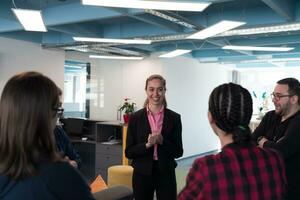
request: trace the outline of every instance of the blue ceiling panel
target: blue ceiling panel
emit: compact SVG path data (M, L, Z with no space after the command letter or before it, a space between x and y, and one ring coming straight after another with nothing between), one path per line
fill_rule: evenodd
M239 68L270 68L277 67L277 66L271 63L267 63L263 62L264 63L259 63L255 62L257 63L242 63L236 64L236 67Z
M294 12L292 2L291 0L284 0L286 1L278 0L262 0L264 3L274 10L277 14L281 16L288 21L292 21L294 17Z
M73 43L74 41L72 37L68 34L67 34L60 32L54 31L49 31L47 34L43 34L42 40L42 44L60 44Z
M27 9L41 9L43 18L48 31L43 33L25 31L10 9L14 6L12 1L0 1L0 36L34 42L50 48L69 49L81 51L83 46L87 52L95 52L99 48L98 54L139 55L148 55L152 53L171 51L179 48L192 50L191 55L196 58L218 58L219 62L239 62L256 59L260 57L278 57L282 58L300 54L300 1L293 0L209 0L212 4L202 12L185 12L116 8L82 5L80 0L49 0L45 1L27 0L14 0L16 7ZM185 39L191 34L217 23L222 20L244 21L246 24L235 29L238 33L233 31L229 35L223 34L215 36L203 40ZM73 36L86 37L96 37L124 39L133 38L151 39L153 43L149 45L129 45L82 42L73 41ZM223 46L228 44L235 45L268 46L296 47L293 51L280 53L270 52L254 52L223 50ZM244 33L245 29L253 29L293 24L294 30L271 33L267 31L263 33Z
M26 41L30 42L39 43L42 39L42 33L36 32L24 32L18 31L20 32L4 33L0 33L0 34L1 37L5 37L14 39Z
M68 4L55 7L45 8L47 9L42 10L43 14L43 17L46 25L52 26L53 25L70 24L77 23L94 20L103 20L109 18L116 17L120 17L120 13L104 8L92 6L84 6L80 3L75 3L73 4Z

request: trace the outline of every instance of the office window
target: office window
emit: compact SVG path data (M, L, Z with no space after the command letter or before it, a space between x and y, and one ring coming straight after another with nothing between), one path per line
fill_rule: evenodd
M89 102L86 97L87 97L87 84L89 76L89 67L90 69L89 63L84 63L72 61L65 61L64 86L64 95L63 106L65 110L64 117L89 117L88 106L89 108Z
M270 69L264 68L261 69L253 69L243 70L239 71L239 77L240 81L239 81L241 85L248 89L252 96L253 100L253 114L256 115L259 113L260 109L264 112L275 109L270 95L273 91L277 81L284 78L292 77L300 80L300 73L299 68L274 68Z

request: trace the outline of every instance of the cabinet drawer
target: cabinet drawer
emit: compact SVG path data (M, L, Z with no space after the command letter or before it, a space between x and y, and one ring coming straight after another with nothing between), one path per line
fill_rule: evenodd
M109 145L101 144L97 144L96 147L96 153L99 153L111 155L122 155L122 145Z
M107 170L107 168L114 165L118 165L122 164L122 156L120 155L113 155L103 154L97 153L96 156L96 162L95 164L96 168L101 168L99 169Z

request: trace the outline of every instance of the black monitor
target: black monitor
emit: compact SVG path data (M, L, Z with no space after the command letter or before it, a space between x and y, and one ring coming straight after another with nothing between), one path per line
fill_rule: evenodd
M76 136L80 137L83 136L84 132L84 121L86 120L79 118L63 118L65 119L61 119L62 124L63 122L63 127L66 132L69 136Z

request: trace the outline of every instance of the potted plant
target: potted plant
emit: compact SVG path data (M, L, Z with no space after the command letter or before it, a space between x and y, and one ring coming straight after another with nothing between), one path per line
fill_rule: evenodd
M266 92L262 92L261 97L256 94L254 90L253 92L253 95L255 98L257 102L258 106L258 115L257 119L262 119L265 114L268 110L268 97Z
M134 112L134 107L135 103L134 102L130 102L130 99L129 98L125 98L124 101L123 105L119 108L119 110L124 112L123 119L124 119L124 123L128 123L130 114Z

